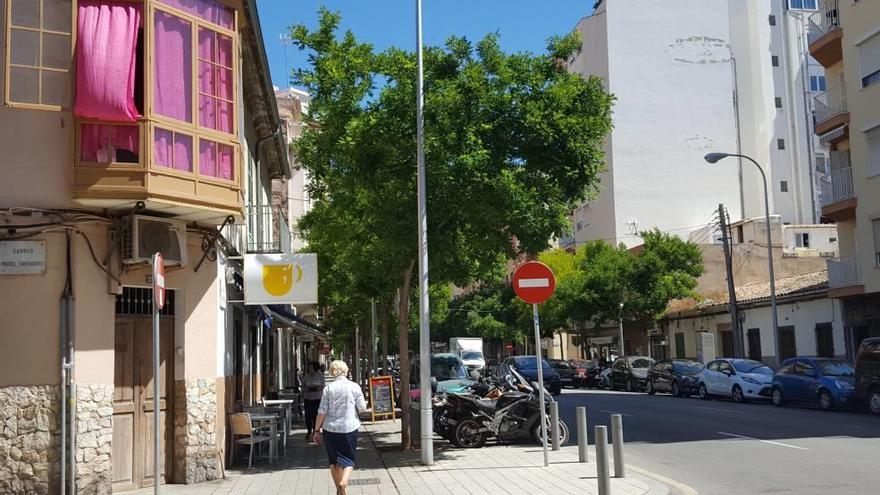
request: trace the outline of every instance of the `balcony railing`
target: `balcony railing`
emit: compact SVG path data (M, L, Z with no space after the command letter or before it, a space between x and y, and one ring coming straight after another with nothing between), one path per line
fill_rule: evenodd
M862 284L861 276L859 268L859 258L857 254L846 256L831 260L827 260L828 282L829 288L833 289L836 288Z
M815 13L809 16L809 27L808 40L811 44L832 31L840 28L840 19L838 7L838 0L825 0L819 10Z
M821 191L820 206L825 206L850 198L854 197L852 171L851 167L847 167L833 171L821 181Z
M244 224L234 224L224 227L223 234L229 243L240 253L292 253L291 233L287 217L281 207L277 205L247 205L245 209Z
M843 85L837 85L814 97L814 103L816 119L815 125L819 125L828 121L834 117L847 112L847 103Z

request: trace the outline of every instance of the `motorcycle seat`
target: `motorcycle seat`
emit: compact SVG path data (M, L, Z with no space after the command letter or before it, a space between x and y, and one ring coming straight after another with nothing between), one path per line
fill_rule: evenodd
M474 402L477 406L479 408L485 411L491 412L495 410L496 406L496 401L491 399L475 399Z

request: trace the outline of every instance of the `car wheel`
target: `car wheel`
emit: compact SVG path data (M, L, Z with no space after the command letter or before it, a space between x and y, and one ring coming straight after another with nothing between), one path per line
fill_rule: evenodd
M646 384L646 392L650 395L654 395L655 393L655 389L652 381L648 380Z
M745 398L742 390L739 385L734 385L732 389L732 394L731 396L733 401L739 403L744 402Z
M625 388L627 392L632 392L634 389L634 385L632 381L632 379L628 378L626 381L626 383Z
M785 403L784 396L782 391L779 387L774 387L772 391L771 399L773 404L778 407L783 407Z
M671 390L671 394L676 397L681 397L681 392L679 386L677 382L673 382L672 385Z
M700 384L699 388L699 392L698 392L700 399L706 400L710 400L710 396L708 392L705 384Z
M875 388L869 392L868 399L868 404L870 412L875 415L880 416L880 389Z
M457 446L463 448L480 448L485 444L486 436L480 432L481 426L475 419L465 419L458 424L453 435L453 443Z
M834 409L834 402L833 397L829 391L825 390L821 390L819 394L819 407L823 410L828 411Z

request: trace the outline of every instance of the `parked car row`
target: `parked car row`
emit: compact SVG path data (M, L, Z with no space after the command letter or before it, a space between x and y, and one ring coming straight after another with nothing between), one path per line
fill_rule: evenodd
M629 391L643 388L647 393L668 392L678 397L696 395L703 399L725 397L739 403L749 399L768 400L779 407L791 404L813 404L824 410L829 410L863 404L875 415L880 415L880 337L863 340L855 364L840 359L812 357L795 357L783 361L775 371L766 364L756 360L733 358L718 358L704 365L696 361L685 359L666 359L654 362L644 356L629 356L618 358L611 367L607 384L610 389L624 388ZM652 362L645 371L647 359Z

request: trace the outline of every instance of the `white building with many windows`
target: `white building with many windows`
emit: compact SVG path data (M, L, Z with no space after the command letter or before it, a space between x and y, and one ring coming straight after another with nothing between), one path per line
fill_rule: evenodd
M686 237L691 231L708 224L719 203L724 203L734 221L764 214L763 188L758 170L750 163L732 157L710 166L702 159L706 153L716 151L750 155L766 169L773 211L781 216L783 223L808 224L817 222L819 180L826 174L827 154L813 134L812 95L828 88L821 67L810 57L807 48L808 17L816 8L816 0L772 0L759 2L734 0L680 0L672 4L629 0L599 0L593 13L576 24L584 42L581 50L569 62L570 70L586 76L600 76L617 99L614 110L614 129L606 142L607 168L598 197L576 210L573 215L574 243L597 239L639 245L638 231L655 227Z

